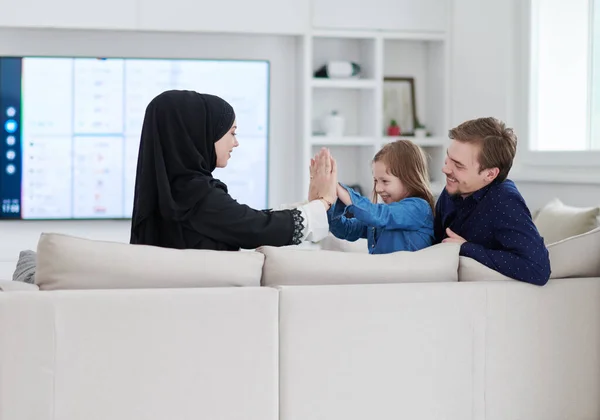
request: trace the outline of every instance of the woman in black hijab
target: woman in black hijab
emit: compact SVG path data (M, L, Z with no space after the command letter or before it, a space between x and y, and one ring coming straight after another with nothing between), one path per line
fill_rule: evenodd
M323 158L320 162L320 198L297 208L277 211L255 210L234 200L228 193L226 185L211 175L215 167L225 167L233 148L239 146L235 136L235 114L233 108L224 100L216 96L189 91L167 91L154 98L147 107L142 129L137 168L130 243L182 249L240 250L240 248L251 249L264 245L279 246L298 244L304 240L318 240L327 235L328 227L326 211L336 198L336 176L335 161ZM319 196L312 191L311 197Z

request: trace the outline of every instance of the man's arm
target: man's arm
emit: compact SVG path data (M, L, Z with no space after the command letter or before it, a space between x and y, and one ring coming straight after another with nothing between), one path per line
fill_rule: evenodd
M497 205L497 212L491 214L494 232L494 237L498 245L496 249L485 248L481 245L469 242L462 243L460 255L472 258L502 274L517 280L540 286L545 285L550 277L551 271L548 251L540 235L532 221L525 203L521 196L511 194Z

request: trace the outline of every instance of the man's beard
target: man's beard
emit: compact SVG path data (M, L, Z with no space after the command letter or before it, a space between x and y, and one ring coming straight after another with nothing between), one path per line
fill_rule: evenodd
M465 195L469 195L473 192L465 192L461 189L460 184L459 186L457 182L457 187L455 191L451 193L452 192L448 192L449 196L453 198L458 198L458 197L462 198Z
M464 193L462 192L461 191L460 186L458 185L458 181L456 184L456 188L454 192L450 193L446 187L446 190L451 197L455 197L459 196Z

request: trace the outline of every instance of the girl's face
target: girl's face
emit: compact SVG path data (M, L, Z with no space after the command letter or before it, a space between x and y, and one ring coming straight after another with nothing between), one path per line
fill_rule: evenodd
M217 157L216 168L222 168L226 167L229 159L234 148L239 146L236 136L236 132L235 132L237 128L236 121L234 121L233 125L227 133L220 139L214 144L215 148L215 152Z
M373 162L373 167L374 187L376 192L384 203L389 204L393 202L397 202L407 197L408 196L408 192L399 178L389 173L385 164L381 161Z

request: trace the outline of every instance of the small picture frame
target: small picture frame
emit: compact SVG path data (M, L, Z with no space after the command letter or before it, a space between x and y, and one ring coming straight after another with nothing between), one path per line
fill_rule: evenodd
M417 124L415 90L414 77L384 77L383 88L383 126L386 131L393 120L400 126L400 131L402 136L413 136Z

